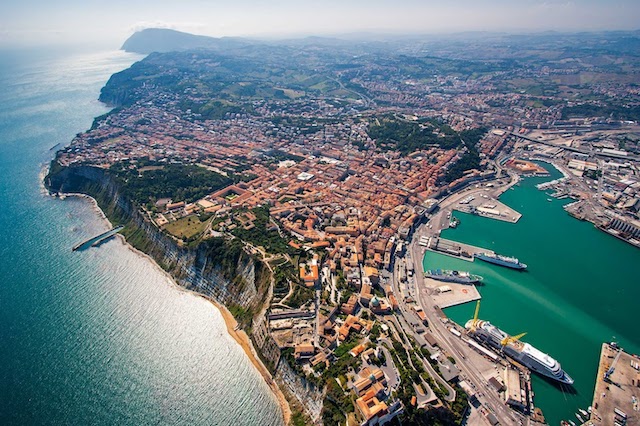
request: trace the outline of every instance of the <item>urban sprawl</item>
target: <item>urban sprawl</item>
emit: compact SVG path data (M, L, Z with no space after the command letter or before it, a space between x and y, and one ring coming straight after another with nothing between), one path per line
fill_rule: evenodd
M476 249L439 238L441 229L456 225L450 214L456 209L497 220L518 221L519 214L500 203L497 197L525 176L547 174L545 167L555 167L564 177L539 186L553 197L574 199L565 208L570 214L640 248L640 190L638 105L637 56L616 61L595 61L589 51L565 48L555 56L520 59L515 49L492 61L480 60L471 46L452 54L436 43L429 56L420 50L362 52L358 45L339 54L327 46L287 47L285 52L266 50L263 56L230 56L248 70L237 71L225 53L204 51L152 54L103 88L103 99L119 106L57 154L57 162L64 167L87 165L109 170L129 188L134 180L151 181L173 170L188 175L196 171L219 178L220 186L172 193L145 194L135 201L147 220L184 247L212 238L241 239L245 250L268 264L275 277L267 314L252 325L253 342L270 363L287 362L297 378L311 384L315 392L295 394L303 416L328 423L383 424L400 415L407 421L425 418L445 424L468 417L468 424L516 424L544 422L543 412L534 406L529 369L491 347L479 344L468 330L448 320L442 308L480 298L473 285L439 282L424 276L422 260L427 249L472 260ZM446 61L435 58L449 54L461 59Z

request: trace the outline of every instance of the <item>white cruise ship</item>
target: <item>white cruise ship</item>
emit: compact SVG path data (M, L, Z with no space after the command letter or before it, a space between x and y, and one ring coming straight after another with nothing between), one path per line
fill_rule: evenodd
M562 368L558 361L527 343L517 340L493 325L487 321L471 319L467 322L465 327L474 338L480 342L486 344L502 351L506 355L537 373L571 386L575 382Z

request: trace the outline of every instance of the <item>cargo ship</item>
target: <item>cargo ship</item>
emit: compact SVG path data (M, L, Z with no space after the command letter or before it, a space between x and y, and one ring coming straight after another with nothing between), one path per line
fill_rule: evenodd
M502 256L502 255L484 252L482 253L475 253L474 256L476 258L484 261L502 266L508 267L514 269L523 270L527 268L527 265L519 261L517 258L513 257Z
M425 272L425 277L441 281L457 283L464 284L475 284L480 283L483 279L483 277L465 272L461 271L449 270L433 269L435 270L429 270Z
M518 340L522 335L513 337L504 332L487 321L475 319L471 319L464 325L471 336L479 342L502 351L506 355L534 372L567 385L572 385L574 381L562 368L558 361L527 343L522 342Z

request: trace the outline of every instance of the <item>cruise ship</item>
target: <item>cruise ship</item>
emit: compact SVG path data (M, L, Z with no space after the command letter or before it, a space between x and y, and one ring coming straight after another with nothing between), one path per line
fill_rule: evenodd
M572 385L574 381L561 367L560 363L556 360L527 343L522 342L504 332L487 321L474 319L470 319L464 326L474 338L478 341L500 350L506 355L535 372L539 374L558 381L563 384Z
M527 265L521 262L515 257L509 257L491 253L484 252L482 253L475 253L474 256L475 258L491 263L515 269L523 270L527 268Z
M425 277L441 281L458 283L463 284L475 284L480 283L483 279L483 277L466 272L453 270L447 270L436 269L432 270L425 271Z

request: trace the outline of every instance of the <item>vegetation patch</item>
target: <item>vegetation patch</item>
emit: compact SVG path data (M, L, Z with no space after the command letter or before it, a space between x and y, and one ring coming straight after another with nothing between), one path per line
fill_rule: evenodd
M376 119L370 123L368 130L369 136L376 141L379 147L384 150L394 150L406 155L418 150L428 149L431 146L436 146L446 149L451 149L456 148L462 144L460 136L448 125L434 121L421 122L406 120L391 116Z
M208 221L202 222L196 215L190 215L165 225L164 229L172 235L181 239L190 239L203 233L207 226Z
M254 208L250 212L256 217L253 221L254 228L248 229L240 225L232 231L233 235L244 241L248 242L257 247L263 247L267 253L285 253L293 256L299 253L299 250L295 249L288 244L288 240L283 239L278 231L278 228L270 222L269 213L269 208L266 206Z
M162 164L141 161L135 165L127 162L116 163L110 168L110 172L114 175L125 195L136 204L152 206L160 198L170 198L177 201L193 202L232 183L232 179L195 165L175 164L167 164L161 169L149 169L149 166L157 166ZM145 169L144 173L139 171Z

